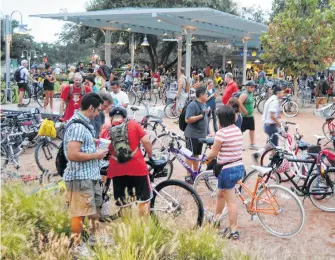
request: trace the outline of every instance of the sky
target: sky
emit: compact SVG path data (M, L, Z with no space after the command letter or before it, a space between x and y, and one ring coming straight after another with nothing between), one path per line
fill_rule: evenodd
M23 18L23 23L28 25L28 28L31 29L30 34L35 37L36 42L47 42L51 43L56 41L58 37L56 34L61 32L64 22L49 19L45 19L29 17L29 15L36 14L42 14L59 13L61 9L65 9L69 12L78 12L85 11L85 6L86 0L50 0L52 1L44 0L0 0L0 11L5 15L10 15L15 10L21 11ZM237 0L240 7L249 7L253 5L258 5L260 1L258 0ZM272 0L263 0L261 5L263 9L270 10ZM19 13L15 12L11 18L18 20L20 19Z

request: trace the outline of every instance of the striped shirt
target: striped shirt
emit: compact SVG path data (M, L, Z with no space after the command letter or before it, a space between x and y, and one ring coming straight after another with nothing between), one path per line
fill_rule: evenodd
M68 158L68 143L72 141L78 142L82 143L81 144L80 152L87 153L95 153L97 150L96 145L93 139L95 134L94 128L89 119L83 115L80 111L76 110L74 115L69 122L73 120L81 120L86 126L82 124L80 123L74 123L69 126L66 131L64 137L64 149L65 155L68 161L63 177L64 181L79 180L99 180L101 179L100 175L99 160L92 160L79 162L77 161L70 161ZM92 131L87 130L87 125Z
M215 141L221 142L221 148L218 154L217 159L218 164L225 164L230 162L237 161L224 166L222 169L230 168L236 166L243 165L242 157L243 145L243 136L241 131L238 127L234 125L229 126L221 129L217 132L215 136Z

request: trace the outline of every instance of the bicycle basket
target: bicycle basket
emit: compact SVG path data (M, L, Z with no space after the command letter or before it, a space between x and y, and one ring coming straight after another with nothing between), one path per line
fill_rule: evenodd
M277 166L276 172L279 173L284 173L288 171L289 171L290 167L290 165L289 161L285 158L283 159L282 159L280 164L278 165Z
M330 117L335 113L333 104L330 104L324 107L314 111L314 115L321 118L328 118Z

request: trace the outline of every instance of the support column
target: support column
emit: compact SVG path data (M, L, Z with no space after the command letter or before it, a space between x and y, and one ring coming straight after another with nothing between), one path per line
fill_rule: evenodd
M134 37L134 33L132 33L131 38L131 48L130 46L131 50L131 67L133 71L134 69L134 65L135 49L135 44Z
M187 79L190 79L191 67L191 47L192 45L191 40L192 34L190 30L186 30L187 34L186 35L186 65L185 63L186 69L186 75Z
M177 68L178 72L177 70L178 81L179 83L180 76L179 72L182 66L182 43L183 41L181 36L179 40L178 38L177 44L178 42L178 46L177 57L178 57Z
M10 20L8 15L6 15L5 18L5 38L6 42L5 45L6 49L5 58L6 78L6 94L7 96L6 103L9 97L9 101L12 102L12 95L10 87L9 89L10 75L10 43L11 39L10 24Z
M242 84L245 84L246 82L246 73L247 57L247 51L248 53L247 42L249 41L245 40L244 42L243 57L243 73Z
M280 68L278 66L277 71L277 79L281 78L280 77Z
M106 64L109 68L111 65L111 39L112 31L108 30L106 30L105 33L105 56Z
M224 49L222 60L222 70L225 71L226 65L225 66L226 62L226 53Z

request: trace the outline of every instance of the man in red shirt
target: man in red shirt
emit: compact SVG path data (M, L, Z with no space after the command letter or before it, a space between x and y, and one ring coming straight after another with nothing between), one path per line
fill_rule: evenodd
M228 73L226 74L225 75L225 81L227 84L225 88L224 93L222 97L222 103L226 105L231 97L232 97L233 93L238 92L239 90L237 85L234 81L233 79L233 75L232 73Z
M64 111L64 115L62 119L63 121L67 121L74 115L74 111L80 108L81 100L83 95L92 91L90 87L86 85L86 86L82 85L82 75L79 73L75 73L73 78L74 84L71 86L72 85L65 86L61 94L60 114L62 115ZM64 110L64 105L66 104L65 113ZM71 94L71 89L72 87L72 92Z
M115 158L115 154L112 143L109 148L109 149L111 155L110 158L109 167L107 173L107 178L112 178L113 184L114 198L117 202L117 206L125 207L129 206L133 201L137 201L139 205L139 212L141 216L148 215L150 211L150 202L152 195L148 169L143 154L139 148L129 161L122 163L118 162ZM152 156L152 146L149 138L140 124L133 120L128 120L127 125L130 150L133 152L142 144L150 159ZM111 127L124 123L127 118L127 111L122 107L115 107L110 111ZM110 139L109 134L109 130L104 129L101 133L101 137Z

